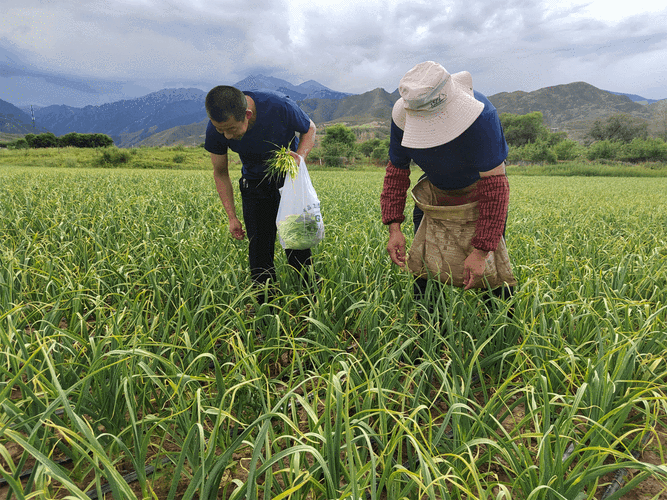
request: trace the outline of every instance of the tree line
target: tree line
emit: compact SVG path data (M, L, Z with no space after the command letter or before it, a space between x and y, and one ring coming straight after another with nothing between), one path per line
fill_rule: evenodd
M355 131L341 123L326 126L324 135L320 141L318 146L314 148L309 155L309 161L319 162L327 166L340 167L349 164L361 159L368 159L380 165L386 164L388 160L389 138L382 139L377 137L358 143Z
M542 112L537 111L523 115L501 113L500 119L510 150L508 162L553 163L560 161L587 160L611 160L631 163L667 161L667 144L663 138L649 136L647 123L624 114L615 115L603 120L597 120L585 135L584 141L580 142L568 138L565 132L551 131L544 123ZM343 124L334 124L325 128L325 134L318 147L314 148L309 157L310 161L318 161L328 166L342 166L365 158L383 167L388 160L389 138L375 138L358 143L354 131Z
M500 118L510 150L508 162L555 163L559 161L586 160L611 160L632 163L655 162L667 162L667 144L663 138L649 136L647 123L624 114L615 115L603 120L596 120L581 143L567 138L566 132L552 132L543 124L543 116L541 112L534 112L524 115L516 115L508 113L501 114Z
M112 146L114 142L108 135L97 133L88 134L72 132L58 137L49 132L38 134L27 134L23 137L2 145L11 149L31 149L48 148L65 147L88 148L96 148Z
M541 112L537 111L522 115L502 113L500 119L510 150L507 162L549 163L578 160L611 160L631 163L652 162L667 162L667 144L664 137L649 137L647 123L624 114L615 115L602 120L596 120L581 142L569 139L565 132L555 132L546 127ZM310 154L309 160L333 167L340 167L361 160L370 161L380 166L385 166L388 160L389 137L375 137L359 143L354 130L341 123L326 126L324 136ZM82 134L73 132L57 137L51 132L39 134L28 134L24 137L2 145L15 149L63 147L92 148L105 148L113 145L113 140L105 134Z

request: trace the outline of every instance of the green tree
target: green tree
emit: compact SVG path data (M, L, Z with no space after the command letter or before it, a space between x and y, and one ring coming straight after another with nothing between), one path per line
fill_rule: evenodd
M585 154L585 148L576 141L568 139L565 139L560 141L552 147L553 152L555 153L558 160L563 161L569 161L574 160Z
M541 139L546 139L551 135L549 131L543 123L543 116L541 112L536 111L523 115L519 115L508 113L501 113L500 118L506 140L510 146L523 146L527 144L534 143Z
M371 158L377 163L381 165L386 164L389 159L389 151L388 140L386 144L382 144L374 149L371 154Z
M601 159L608 160L615 160L621 152L623 144L619 141L604 140L593 143L589 146L585 156L592 161Z
M618 159L634 163L638 162L657 161L662 162L667 161L667 144L660 138L646 138L648 139L635 138L629 143L625 143L623 148L619 154Z
M108 147L113 145L114 143L113 139L105 134L97 133L95 134L91 134L90 141L91 147Z
M325 147L333 143L352 149L356 142L356 137L353 131L343 124L335 124L325 129L325 136L322 140L322 146Z
M355 149L356 137L353 131L343 124L336 124L326 128L324 137L321 142L321 147L323 152L322 157L326 165L331 166L341 166L347 158L353 155Z
M28 142L25 138L20 138L12 142L8 147L8 148L13 149L28 149L31 147L30 146Z
M371 153L372 153L373 149L379 145L379 139L371 139L360 143L357 146L357 151L362 155L366 157L370 157Z
M52 133L48 132L46 133L38 134L38 135L30 133L25 135L24 138L30 148L44 148L57 147L58 143L58 138Z
M586 136L594 141L617 141L629 143L636 138L646 139L648 136L648 123L625 114L620 114L609 117L606 121L596 120L593 126Z
M58 146L58 140L56 136L52 133L48 132L49 133L43 133L36 136L32 139L31 147L36 148L50 148Z
M375 149L382 145L382 141L378 138L374 138L363 142L357 146L358 150L363 156L370 157Z
M524 146L524 155L526 160L537 163L545 163L554 164L558 161L557 155L546 139L540 139Z
M73 132L69 133L59 137L59 143L61 147L85 147L85 140L80 133Z
M349 148L340 143L330 142L321 146L322 154L322 159L327 166L338 167L342 166L345 163L350 152Z
M84 134L72 132L58 138L58 142L61 147L93 148L98 148L112 146L114 141L109 136L100 133L92 134Z

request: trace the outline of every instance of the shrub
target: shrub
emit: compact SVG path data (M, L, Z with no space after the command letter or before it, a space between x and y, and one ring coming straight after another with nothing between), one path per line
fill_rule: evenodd
M371 158L378 163L383 164L387 163L389 159L389 151L387 146L383 145L377 147L373 150L371 154Z
M508 155L505 161L509 164L516 163L523 160L523 147L510 147Z
M101 155L98 159L98 164L103 167L116 167L127 164L131 161L132 155L129 151L113 147L103 148Z
M616 141L604 140L591 144L589 147L586 155L587 159L591 161L601 159L610 160L617 159L618 155L622 148L622 143Z
M89 147L108 147L114 145L113 140L109 136L105 134L98 133L96 134L90 134L90 138Z
M619 159L630 162L663 161L667 161L667 145L662 139L656 138L651 138L645 139L635 138L629 143L625 145L619 154Z
M322 161L323 159L325 165L331 167L341 167L345 164L346 158L344 157L332 155L325 155L322 157Z
M322 141L321 151L322 150L321 156L326 166L337 167L342 166L353 152L349 145L341 142L335 142L331 141L327 142Z
M568 139L566 139L559 142L552 147L552 149L556 156L559 161L569 161L574 160L580 157L585 154L585 149L578 142Z
M63 147L91 148L108 147L113 145L113 140L107 135L98 133L96 134L86 134L71 132L58 138L58 146Z
M56 136L52 133L48 132L37 135L31 134L27 134L25 138L31 148L49 148L58 146L58 140Z
M314 147L310 152L308 156L308 161L321 161L323 157L323 151L321 147Z
M538 163L542 162L551 163L556 163L558 159L556 154L549 144L547 140L541 139L534 143L528 144L524 146L524 159L528 161Z
M24 138L21 138L16 140L8 145L8 149L29 149L29 145L28 141Z

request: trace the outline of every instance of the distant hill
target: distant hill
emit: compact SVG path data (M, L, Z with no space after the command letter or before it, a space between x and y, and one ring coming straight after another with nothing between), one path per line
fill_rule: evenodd
M147 146L151 147L166 146L171 146L180 144L188 146L197 146L204 143L206 129L208 122L208 118L201 121L187 125L178 126L152 134L138 142L136 142L131 138L124 137L123 140L134 143L137 146Z
M629 97L605 91L583 82L577 82L569 84L550 87L530 92L499 93L488 97L500 113L526 114L536 110L543 113L545 124L550 128L566 132L570 138L581 141L596 119L603 119L616 114L625 113L651 123L656 122L655 111L662 101L646 106L631 101ZM335 100L329 99L307 99L297 102L318 126L326 123L339 122L355 125L377 122L381 127L390 123L391 110L399 95L397 90L390 94L382 89L376 89L372 91ZM181 130L166 131L162 137L169 137L172 141L181 136L184 144L194 144L202 137L203 131L196 130L191 134L186 134ZM650 126L649 130L656 129ZM205 127L205 122L200 126Z
M167 89L135 99L119 101L98 106L87 106L83 108L76 108L68 106L49 106L35 110L35 117L38 124L46 127L58 137L70 132L87 133L103 133L109 135L117 146L124 147L135 145L151 135L181 125L187 125L204 120L206 116L204 105L205 93L198 89Z
M58 136L71 132L86 133L103 133L109 135L118 147L130 147L148 143L155 144L156 138L146 140L156 135L190 143L190 133L185 131L161 134L166 131L183 126L188 128L207 119L204 103L206 94L203 90L191 89L167 89L152 93L140 98L81 108L62 105L54 105L35 109L36 122ZM266 89L279 91L288 95L297 101L307 98L316 98L334 101L346 98L349 94L334 91L312 80L296 86L280 79L258 75L247 78L233 85L242 90Z
M66 106L48 106L34 110L38 132L48 130L59 136L69 132L88 133L102 133L110 135L118 147L145 145L181 144L194 145L203 143L207 118L204 106L205 92L198 89L166 89L140 98L81 108ZM621 113L625 113L649 123L649 130L662 130L657 122L665 100L645 105L635 102L627 95L601 90L582 81L540 89L532 92L503 92L488 97L500 113L525 114L536 110L543 113L546 126L566 132L571 138L581 140L595 120ZM352 95L334 91L312 80L295 86L284 80L259 75L248 77L234 85L242 90L271 89L290 95L309 115L318 126L336 122L343 122L350 125L375 124L385 130L389 124L393 105L399 97L398 90L389 93L380 88L358 95ZM16 134L33 132L31 120L27 113L8 103L0 100L0 132Z
M315 123L321 123L333 121L344 121L356 124L377 121L389 121L391 117L391 109L400 96L397 91L391 95L381 88L358 95L349 96L343 99L333 101L325 99L307 99L299 102L300 107L307 113Z
M343 122L349 125L355 125L371 123L378 123L386 129L390 121L392 107L399 96L397 91L391 94L379 88L359 95L351 95L341 99L325 99L311 98L296 102L305 111L318 126L324 124L332 122ZM153 146L163 144L167 145L176 144L196 145L204 142L206 126L208 122L205 118L202 122L184 126L180 126L157 133L141 140L137 145Z
M632 101L637 103L646 105L648 104L652 104L660 101L659 100L651 99L650 99L634 94L630 94L617 92L607 91L613 94L618 95L622 95L626 96Z
M634 102L627 96L604 91L584 82L576 82L541 89L531 92L504 92L489 96L489 100L493 103L499 113L510 113L522 115L535 111L542 111L545 125L551 128L566 131L570 137L576 140L581 139L593 124L595 120L606 118L616 114L625 114L651 122L653 113L650 108Z
M296 86L284 80L272 77L267 77L263 75L250 76L234 84L233 86L243 91L247 91L260 89L277 91L282 93L297 101L314 98L319 99L343 99L352 94L334 91L313 80L308 81Z
M5 101L0 100L0 132L11 134L21 134L34 133L34 131L31 117L26 113L17 107ZM41 129L38 133L42 131Z
M530 92L501 93L488 97L500 113L507 112L518 114L525 114L535 111L539 111L543 113L546 125L558 126L571 121L596 119L618 113L626 113L636 117L648 119L650 115L645 106L632 102L627 96L614 94L597 88L584 82L577 82L569 84L549 87Z

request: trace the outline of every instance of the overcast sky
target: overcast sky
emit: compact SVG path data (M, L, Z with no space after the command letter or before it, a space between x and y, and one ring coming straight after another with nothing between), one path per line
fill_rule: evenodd
M315 0L303 1L261 0L2 0L0 19L0 99L15 103L45 74L61 76L63 80L51 79L52 86L78 78L102 95L143 94L166 87L198 87L205 90L216 84L232 84L248 76L260 74L281 78L295 84L313 79L335 91L362 93L380 87L392 93L404 73L420 61L435 60L452 72L471 71L475 88L488 95L506 91L531 91L548 86L583 81L605 90L636 94L653 99L667 98L667 8L664 0L548 0L409 1L395 0ZM51 101L66 97L52 94Z

